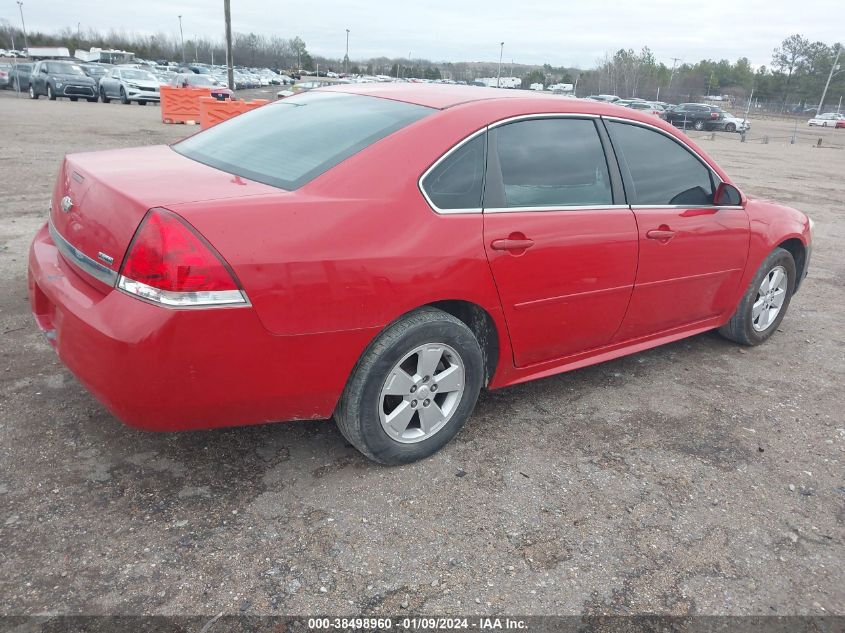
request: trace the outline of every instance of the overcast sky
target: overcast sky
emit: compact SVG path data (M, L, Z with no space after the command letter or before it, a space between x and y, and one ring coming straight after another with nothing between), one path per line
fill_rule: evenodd
M313 2L282 2L270 0L231 0L234 31L303 38L312 53L333 57L344 56L345 30L350 28L350 58L411 56L440 61L497 61L500 41L504 41L504 61L589 67L606 52L649 45L659 60L671 65L673 57L689 60L748 57L754 65L769 64L773 47L793 32L828 43L845 40L845 12L841 0L814 0L802 3L796 0L575 0L320 0ZM164 31L178 33L177 15L182 13L186 40L195 35L223 38L223 0L146 0L131 2L95 0L24 0L24 16L29 30L53 30L82 24L82 28L113 29L154 33ZM19 25L20 20L14 0L3 0L1 17Z

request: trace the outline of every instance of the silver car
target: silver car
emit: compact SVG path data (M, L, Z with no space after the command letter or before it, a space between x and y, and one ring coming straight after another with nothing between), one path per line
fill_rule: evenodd
M115 67L99 80L99 96L104 103L108 103L113 98L120 99L122 103L127 104L136 100L140 105L145 105L149 101L160 101L159 81L150 71L129 67Z

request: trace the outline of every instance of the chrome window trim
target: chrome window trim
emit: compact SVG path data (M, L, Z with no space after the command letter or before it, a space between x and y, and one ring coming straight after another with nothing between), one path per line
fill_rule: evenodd
M541 113L517 115L500 120L488 125L488 129L493 129L497 127L522 120L557 118L572 118L589 119L594 120L602 117L601 115L586 113L556 113L550 112L548 113Z
M653 205L643 204L641 205L630 205L631 210L654 209L693 209L740 210L745 208L740 205L669 205Z
M614 204L608 204L606 205L573 205L571 206L563 205L528 207L493 207L484 209L484 213L502 213L535 212L561 212L582 211L601 210L624 209L630 209L629 205L625 204L618 205Z
M480 135L487 132L489 127L485 126L466 137L453 146L443 154L427 169L423 173L418 180L418 188L426 201L435 213L443 215L462 214L479 214L483 212L481 207L450 209L443 209L437 206L431 199L425 190L423 183L426 177L451 155L469 142L473 140Z
M117 272L103 265L85 254L74 246L60 234L53 224L51 218L48 223L49 234L60 253L64 256L67 261L75 265L76 267L102 282L110 286L115 287L118 276Z

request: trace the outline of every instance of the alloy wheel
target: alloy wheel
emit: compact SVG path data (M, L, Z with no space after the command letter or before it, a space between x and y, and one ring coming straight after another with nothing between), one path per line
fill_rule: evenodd
M389 373L379 394L379 414L382 427L389 437L401 443L415 443L427 439L445 427L459 406L465 390L465 370L463 361L456 350L442 343L427 343L417 347L402 358Z
M752 326L755 331L762 332L768 329L776 319L781 310L786 297L788 285L788 278L785 268L781 266L776 266L765 275L758 289L756 298L752 306Z

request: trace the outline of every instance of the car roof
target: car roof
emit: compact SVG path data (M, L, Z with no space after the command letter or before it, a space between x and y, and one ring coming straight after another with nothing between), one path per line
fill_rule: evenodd
M555 104L554 110L561 112L608 114L617 113L621 108L598 102L567 98L552 94L525 90L488 88L446 84L404 83L371 83L369 84L345 84L322 87L318 91L340 92L395 100L441 110L468 103L505 99L510 100L518 100L533 103Z

